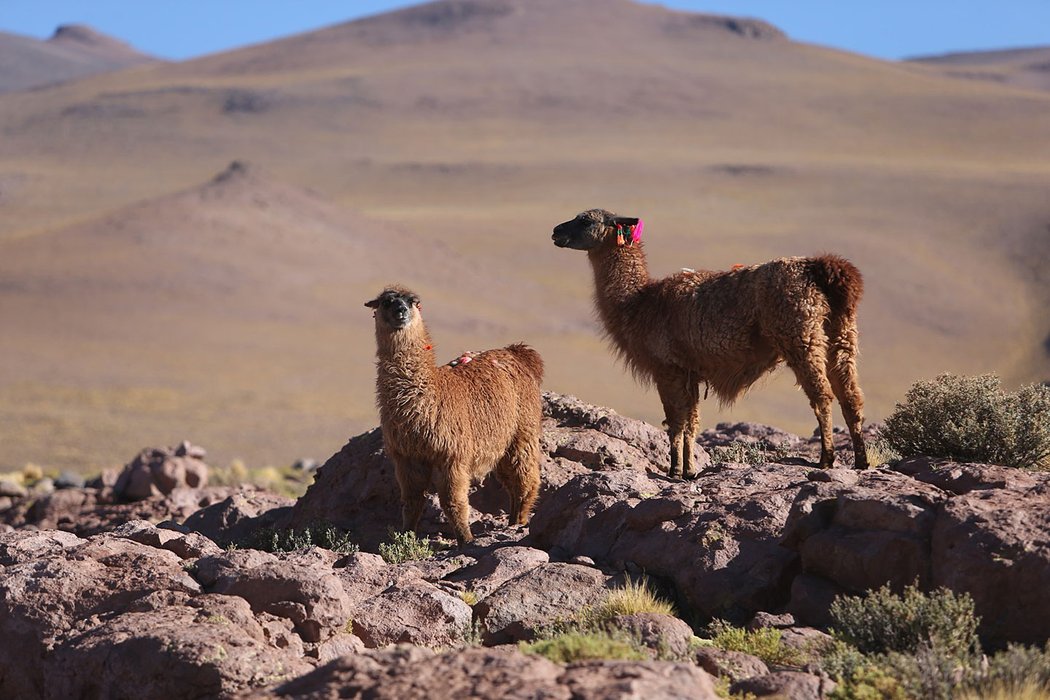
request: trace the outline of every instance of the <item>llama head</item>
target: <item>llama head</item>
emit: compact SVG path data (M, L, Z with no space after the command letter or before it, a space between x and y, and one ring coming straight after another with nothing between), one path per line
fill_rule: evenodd
M619 245L632 245L640 237L641 225L639 218L618 216L602 209L592 209L580 213L573 219L557 225L553 230L552 241L559 247L581 250L592 250L607 241L614 241Z
M421 318L419 311L421 305L419 297L414 293L402 287L393 286L387 288L374 299L366 302L365 306L374 309L377 326L385 326L393 330L398 330L406 328Z

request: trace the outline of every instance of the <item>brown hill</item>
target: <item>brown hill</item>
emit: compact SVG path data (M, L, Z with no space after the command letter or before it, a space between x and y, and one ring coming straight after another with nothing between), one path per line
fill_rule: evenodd
M9 242L0 263L4 319L18 332L0 339L6 361L0 371L0 385L5 386L5 459L30 461L46 443L55 455L73 455L88 446L92 454L107 455L112 441L206 432L224 460L240 456L256 462L305 454L327 435L343 435L348 424L371 420L374 346L370 314L362 304L406 268L413 269L412 284L434 308L432 321L439 336L500 332L503 326L477 314L477 305L456 290L461 284L498 293L529 288L476 270L437 239L423 238L329 204L317 195L273 180L254 167L237 162L204 185L150 200L74 226ZM51 412L52 401L68 401L66 420ZM116 436L94 445L98 434ZM450 358L465 348L447 347Z
M1050 90L1050 46L1033 47L987 51L950 53L941 55L916 57L910 60L916 63L930 66L949 76L968 79L983 80L1002 83L1030 89Z
M3 69L0 79L0 93L29 89L150 62L155 60L127 44L84 25L63 25L58 27L52 37L44 41L14 34L0 32L0 65Z
M460 268L423 290L430 314L451 314L447 333L435 331L450 352L526 339L548 359L548 385L657 423L663 417L656 396L637 387L613 361L590 319L590 272L584 259L550 245L550 227L587 207L600 206L646 218L653 273L755 262L776 256L835 251L853 259L866 275L867 295L861 306L862 379L873 420L884 416L913 381L945 371L1002 373L1012 383L1050 377L1046 340L1048 186L1050 182L1050 95L992 82L956 80L916 64L894 64L790 41L763 23L676 12L622 0L476 0L434 3L181 64L156 65L0 99L1 258L15 260L14 246L61 231L71 240L112 213L201 183L235 157L261 164L275 180L314 190L326 200L375 221L454 251ZM356 360L304 340L296 305L264 296L235 295L242 313L262 315L270 303L286 312L265 329L274 344L259 343L263 329L246 327L237 366L254 368L251 389L210 417L217 441L192 433L224 458L231 436L248 445L253 425L219 434L222 422L264 414L283 394L269 367L350 369L360 381L314 387L315 414L283 417L277 462L331 448L350 431L372 426L370 319L347 315L357 327ZM5 415L49 424L62 416L85 432L103 400L80 394L58 397L56 386L101 387L120 378L121 366L105 374L86 366L53 383L33 359L40 351L31 333L17 332L0 342L26 364L6 376L51 387L32 400L5 401ZM814 427L804 399L782 375L725 413L705 404L704 425L723 417L774 422L803 433ZM113 315L104 332L70 326L69 342L91 338L100 356L121 348L136 326ZM103 273L87 243L80 256L55 257L54 278ZM406 258L397 261L393 277L406 285L431 284L434 263ZM111 442L125 439L139 422L161 428L173 410L150 423L162 402L145 402L125 433L91 428ZM178 358L186 343L167 360L218 385L234 369ZM152 300L179 327L194 328L196 311L158 296ZM3 309L28 308L34 294L0 290ZM8 461L44 448L41 460L60 461L41 435ZM296 246L324 258L328 239L305 237ZM87 286L77 294L117 299L117 291ZM148 438L138 435L110 453L117 458ZM290 213L273 224L293 234L298 217ZM192 297L194 277L176 277ZM165 243L173 259L182 260L175 240ZM54 345L55 367L70 350ZM332 289L349 283L332 271Z

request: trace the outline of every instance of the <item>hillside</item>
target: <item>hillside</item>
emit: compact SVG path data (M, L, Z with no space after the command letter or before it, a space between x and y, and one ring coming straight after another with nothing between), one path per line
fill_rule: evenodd
M137 51L127 44L84 25L64 25L57 28L53 36L44 41L0 31L0 93L31 89L150 62L156 60Z
M222 241L222 265L194 274L194 252L211 248L196 237L201 194L190 195L157 246L182 267L165 277L166 293L144 272L119 285L89 239L106 238L109 259L140 270L129 235L116 236L114 221L150 211L178 191L194 192L234 159L247 159L278 183L325 202L325 229L366 225L412 237L383 273L422 292L437 340L448 354L525 339L547 358L547 385L659 424L662 414L655 393L638 387L614 361L592 321L590 269L583 257L551 246L550 227L593 205L643 217L653 274L833 250L854 260L865 274L867 294L861 305L861 376L872 419L883 418L914 380L944 372L1000 372L1010 384L1050 377L1047 275L1050 167L1050 95L990 81L963 81L913 63L894 64L795 42L763 22L682 13L623 0L446 0L180 64L157 64L0 98L0 202L0 263L4 275L34 280L0 287L0 307L19 330L0 339L8 363L0 381L0 410L17 435L5 435L2 463L106 464L144 441L173 442L183 425L221 461L236 456L277 463L329 451L351 432L373 425L371 318L358 312L360 281L349 244L298 230L313 227L315 199L287 201L273 217L242 200L229 205L229 217L254 223ZM814 427L808 404L782 373L727 412L705 402L702 421L755 419L807 433ZM142 318L162 318L188 334L159 353L137 353ZM58 322L62 299L76 299L97 322ZM282 258L279 234L313 267ZM223 274L254 290L221 296ZM232 338L238 338L236 363L221 364ZM235 305L223 321L216 297ZM370 252L380 237L369 235L358 250ZM244 232L270 225L262 242ZM428 245L440 243L446 257L432 257Z
M997 82L1031 89L1050 90L1050 46L1033 47L987 51L952 53L940 55L916 57L910 60L918 64L927 65L953 77Z

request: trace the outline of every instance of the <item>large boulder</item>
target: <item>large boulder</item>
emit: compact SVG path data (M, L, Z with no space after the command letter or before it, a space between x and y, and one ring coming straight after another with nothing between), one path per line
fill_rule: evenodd
M304 642L319 642L345 629L350 617L350 604L341 582L329 567L298 561L296 557L282 558L256 556L263 553L255 552L252 559L241 559L234 553L205 558L197 563L199 574L210 592L238 596L246 600L256 614L264 612L291 620Z
M294 503L293 499L252 487L243 487L225 498L201 508L185 519L183 525L223 545L234 544L241 546L250 545L253 536L261 530L278 526L287 518Z
M614 582L612 577L593 567L562 563L547 563L534 568L506 582L476 605L475 610L481 622L483 639L486 644L496 644L533 639L543 627L561 620L569 620L577 612L585 607L600 602Z
M48 656L45 675L45 698L99 697L188 700L204 697L228 697L239 691L267 686L311 671L311 664L283 653L268 641L266 631L253 616L247 602L235 596L203 595L179 605L169 605L121 614L64 641Z
M398 643L408 643L434 648L446 648L461 645L471 632L472 610L461 598L422 580L392 585L353 609L352 625L354 634L362 639L366 647L375 648Z
M0 647L0 697L38 697L44 692L44 661L52 648L86 621L124 612L139 600L158 591L192 595L201 591L199 585L184 569L182 560L175 553L147 546L125 539L101 536L85 540L61 533L12 532L0 534L0 544L4 565L0 581Z
M980 634L992 643L1001 644L1009 641L1043 645L1050 636L1050 600L1045 593L1050 582L1050 483L1044 481L1037 489L992 489L976 491L951 499L940 512L931 537L931 584L967 593L973 598L977 615L981 618Z
M693 482L672 481L651 472L620 471L587 473L577 477L542 502L530 526L535 546L578 554L671 581L688 607L703 616L746 621L757 610L773 610L787 602L787 590L797 565L797 554L778 543L795 495L807 483L806 468L780 465L745 466L725 465L705 469Z

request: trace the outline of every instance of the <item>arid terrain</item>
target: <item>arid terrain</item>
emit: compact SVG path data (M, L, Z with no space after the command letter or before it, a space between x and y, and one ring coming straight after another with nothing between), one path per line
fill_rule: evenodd
M865 274L866 294L861 304L861 375L871 421L883 418L914 381L944 372L999 373L1009 385L1050 378L1050 91L1037 79L1040 50L1001 62L993 55L893 63L797 42L762 22L693 15L623 0L447 0L182 63L152 62L0 97L0 472L34 463L89 472L120 464L144 444L173 444L186 437L208 446L213 463L287 464L300 457L325 458L353 435L375 426L373 323L364 302L393 280L419 291L440 357L525 340L542 352L548 387L659 425L662 415L656 394L636 385L607 349L591 312L591 274L585 256L550 245L551 226L595 205L643 219L651 270L656 275L830 251L850 257ZM727 411L705 401L702 421L757 420L808 435L815 425L807 402L786 373L778 373ZM28 50L4 34L0 52Z
M668 440L659 428L568 396L543 395L542 483L530 524L507 526L507 495L491 479L471 493L473 543L457 548L437 535L451 532L434 495L427 497L419 537L399 538L398 487L378 429L352 438L317 470L315 481L297 501L250 486L215 485L202 449L190 444L141 450L127 465L80 486L40 479L26 487L0 479L0 692L3 697L226 698L555 698L559 699L773 697L800 700L851 697L1043 697L1050 681L1050 603L1044 593L1050 572L1050 474L918 456L864 470L810 468L817 442L752 422L702 433L695 447L701 470L695 482L667 478ZM940 604L911 602L889 621L879 615L879 594L867 600L859 631L834 606L886 585L898 593L912 583ZM876 671L858 665L861 631L878 644L901 643L908 628L921 631L905 654L863 657ZM841 462L850 452L845 435L835 442Z

